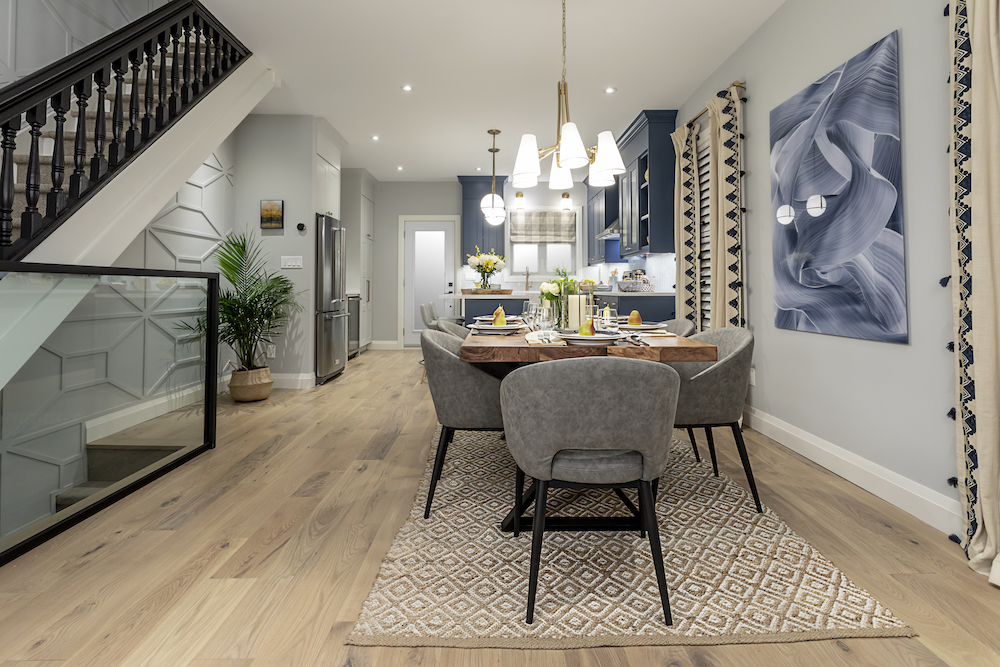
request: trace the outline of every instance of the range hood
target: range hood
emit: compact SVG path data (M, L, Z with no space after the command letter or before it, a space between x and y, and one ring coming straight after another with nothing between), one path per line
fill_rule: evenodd
M594 236L596 240L618 240L620 237L620 228L619 219L617 219L603 231Z

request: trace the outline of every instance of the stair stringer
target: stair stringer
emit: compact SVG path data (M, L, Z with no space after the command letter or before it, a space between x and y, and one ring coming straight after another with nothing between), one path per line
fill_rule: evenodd
M266 68L255 55L243 62L209 94L195 105L160 138L154 142L36 248L23 261L54 264L111 266L121 254L202 164L209 154L221 144L279 81L274 71Z

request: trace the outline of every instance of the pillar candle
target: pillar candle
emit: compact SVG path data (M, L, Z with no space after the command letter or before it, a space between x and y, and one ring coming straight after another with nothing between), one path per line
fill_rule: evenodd
M580 315L581 317L581 296L577 295L568 295L568 324L567 328L572 329L578 329L581 324Z

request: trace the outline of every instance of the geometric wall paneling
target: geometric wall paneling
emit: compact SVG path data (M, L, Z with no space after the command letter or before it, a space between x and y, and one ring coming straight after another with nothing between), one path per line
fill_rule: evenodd
M63 358L63 370L62 377L64 390L72 390L99 382L108 380L108 352L100 352Z
M0 0L0 87L14 80L14 52L15 37L14 33L15 19L15 0Z
M174 259L182 257L190 260L201 261L209 257L222 240L222 236L216 233L214 229L201 211L183 208L179 207L173 211L170 219L171 223L183 222L186 227L183 231L175 228L170 228L165 225L148 229L147 233L156 239Z
M116 386L128 392L137 399L143 399L143 366L136 362L144 356L144 323L138 323L114 343L114 354L108 354L108 374L109 380L113 378Z
M2 428L0 428L0 442L14 437L20 430L28 428L33 416L41 411L61 390L62 357L41 347L40 347L23 367L17 371L0 396L2 404Z

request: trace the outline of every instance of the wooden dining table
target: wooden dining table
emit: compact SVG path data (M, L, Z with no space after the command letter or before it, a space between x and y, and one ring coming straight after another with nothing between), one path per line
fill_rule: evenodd
M644 337L640 339L649 345L638 346L633 344L623 345L595 346L571 345L534 345L528 343L524 334L500 335L473 334L466 337L460 349L460 360L472 363L531 363L550 360L585 357L606 356L639 359L657 362L709 362L718 360L718 351L714 345L691 339L677 336L667 337Z
M639 359L657 362L710 362L719 360L716 346L680 336L658 337L651 336L640 338L649 345L620 345L598 346L570 345L539 345L529 344L524 333L507 335L473 334L466 337L460 349L460 360L472 363L531 363L561 359L606 356ZM550 530L596 530L601 531L640 530L640 512L618 488L614 490L631 512L632 517L550 517L546 519L546 528ZM517 509L512 509L501 521L500 527L503 532L512 532ZM534 480L523 496L524 507L530 505L535 498L536 486ZM531 516L522 516L521 525L531 525Z

